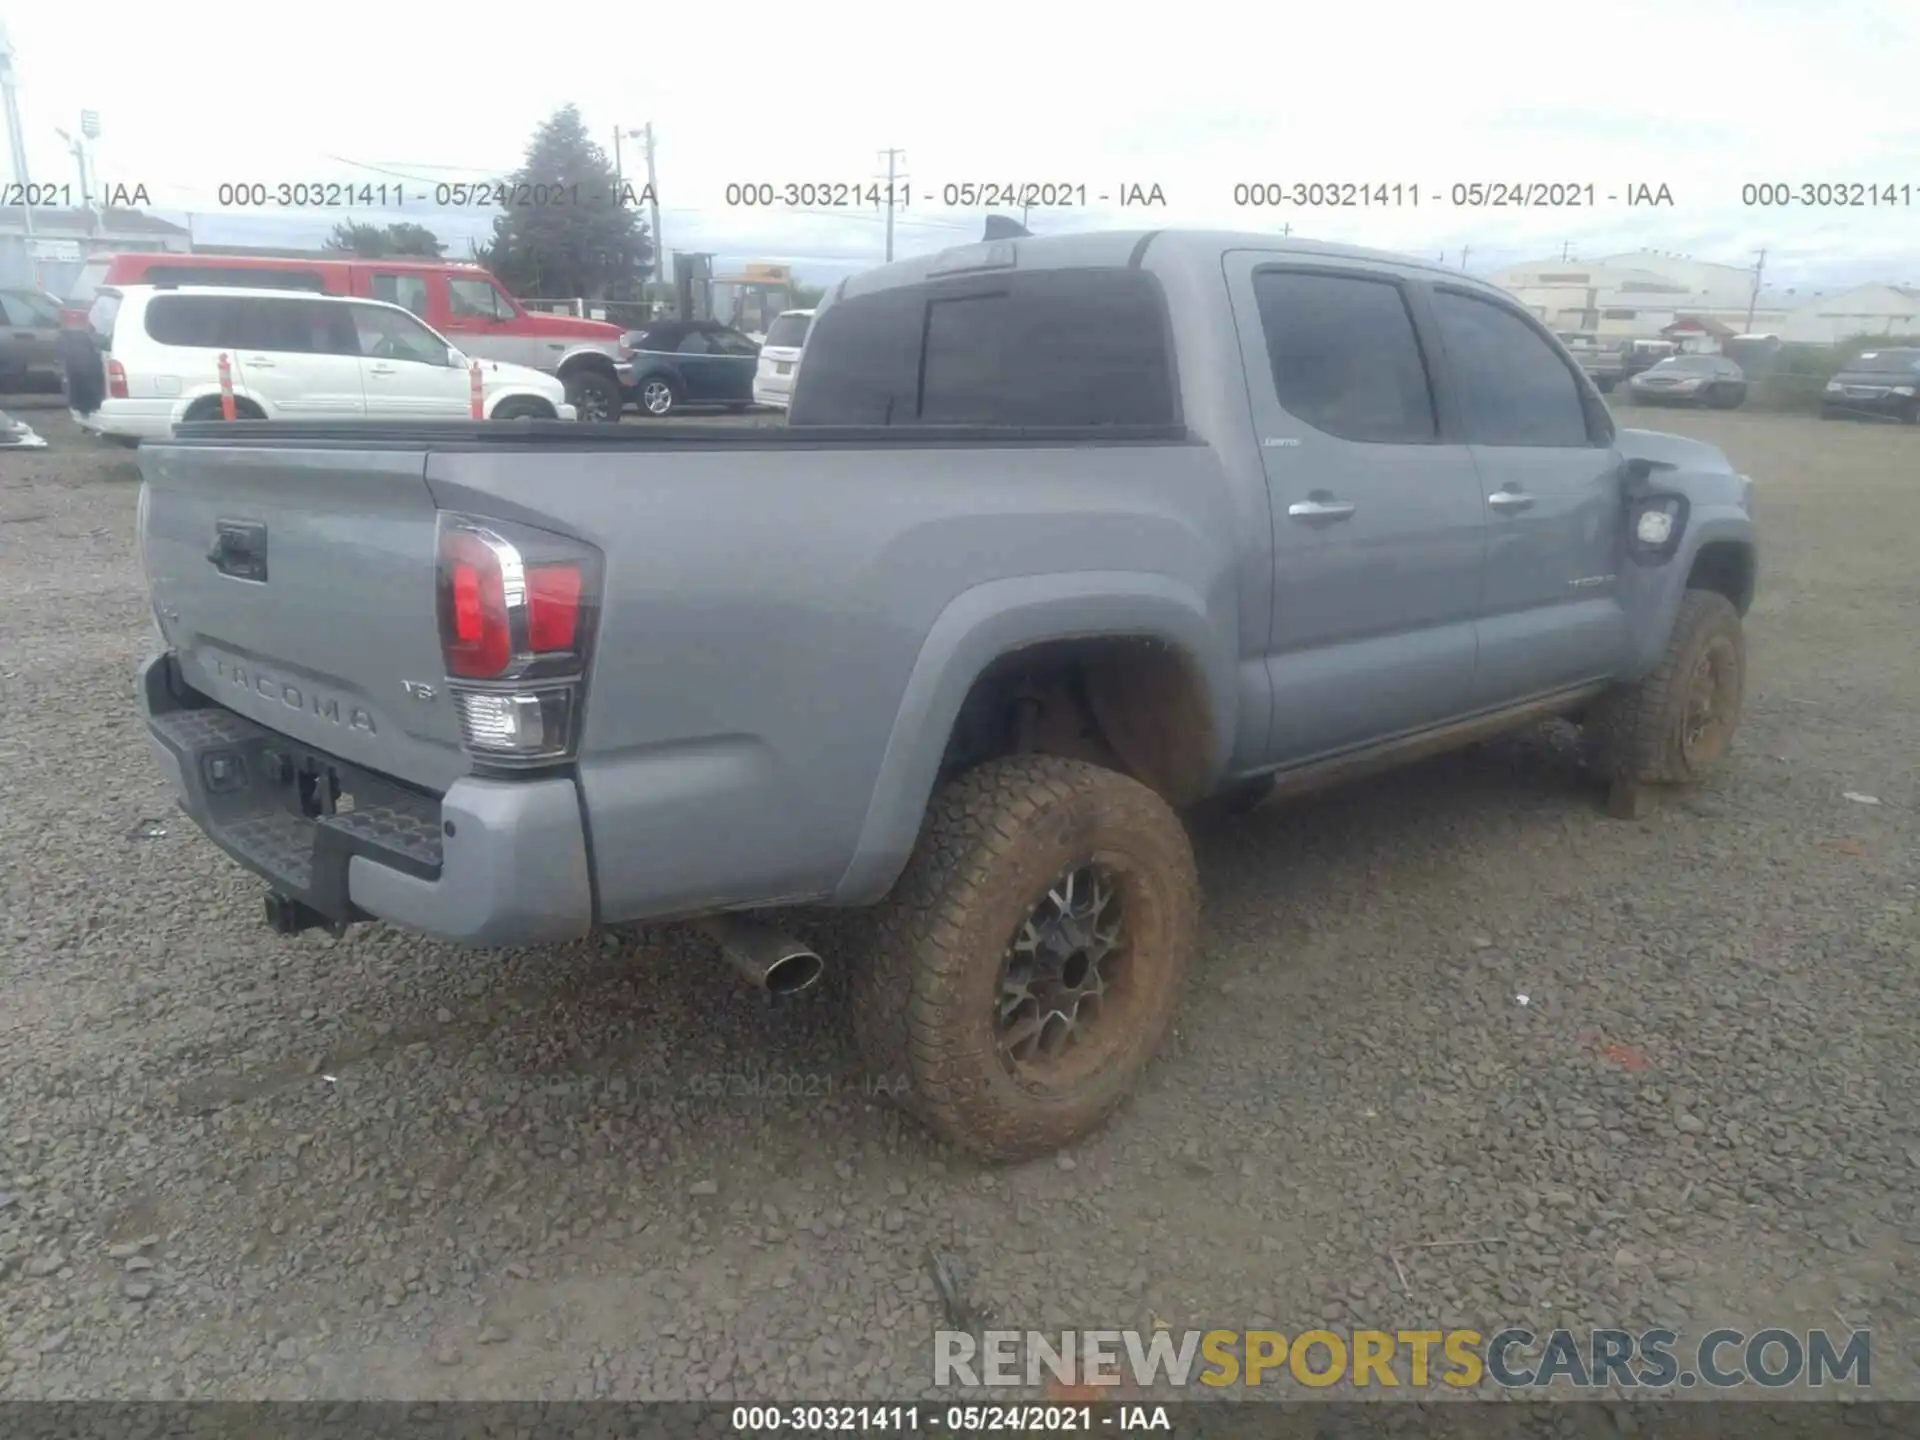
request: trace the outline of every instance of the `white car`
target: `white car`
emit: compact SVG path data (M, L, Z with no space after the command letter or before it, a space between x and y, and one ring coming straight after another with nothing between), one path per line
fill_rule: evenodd
M789 408L794 381L815 311L811 309L784 311L774 321L761 348L752 391L755 404L782 409Z
M170 438L177 423L222 417L221 355L227 356L237 418L303 421L361 419L458 421L473 418L470 359L406 309L386 302L266 289L131 284L98 292L87 319L102 373L98 376L69 374L69 396L77 424L91 432L130 443ZM481 360L482 410L487 419L577 419L561 379L508 362Z

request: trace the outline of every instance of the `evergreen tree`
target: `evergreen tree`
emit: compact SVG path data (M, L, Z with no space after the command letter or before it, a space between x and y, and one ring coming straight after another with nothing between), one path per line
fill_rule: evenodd
M643 187L620 181L606 153L589 138L576 107L568 104L541 126L527 150L524 165L499 185L503 211L495 220L492 240L475 253L514 294L531 297L582 297L617 300L637 298L653 247L642 218L646 197Z

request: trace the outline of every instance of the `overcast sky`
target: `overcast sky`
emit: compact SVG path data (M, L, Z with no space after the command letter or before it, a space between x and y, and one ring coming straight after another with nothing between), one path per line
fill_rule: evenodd
M1214 6L874 5L835 0L706 9L611 6L586 28L554 11L333 2L321 22L296 10L248 10L244 23L183 23L176 7L119 5L82 23L60 6L9 7L34 180L70 181L75 167L54 127L76 131L82 107L102 116L94 166L104 183L146 186L155 211L192 211L202 241L313 244L342 214L214 218L222 181L347 180L418 185L424 200L405 211L463 251L488 218L433 213L431 186L512 171L539 122L570 101L609 149L614 128L655 123L665 243L737 260L787 261L824 280L881 260L885 225L869 210L827 216L726 208L729 181L869 181L885 146L901 147L914 195L895 232L900 254L978 238L981 215L941 206L942 187L973 180L1083 183L1092 197L1130 183L1162 187L1165 210L1034 211L1035 232L1164 224L1272 230L1409 251L1479 269L1570 252L1580 258L1646 246L1744 265L1766 246L1769 283L1920 282L1920 4L1910 0L1611 0L1600 8L1485 0L1448 5ZM1236 182L1414 182L1418 207L1313 210L1236 208ZM1869 181L1911 188L1905 208L1790 210L1743 207L1743 181ZM1447 203L1455 181L1591 181L1601 201L1594 210L1476 211ZM1670 187L1672 208L1629 209L1624 193L1633 184ZM627 143L627 172L639 173L638 143Z

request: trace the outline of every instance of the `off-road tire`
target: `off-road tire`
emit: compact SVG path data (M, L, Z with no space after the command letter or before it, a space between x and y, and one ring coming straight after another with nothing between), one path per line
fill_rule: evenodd
M223 419L223 408L220 396L204 396L191 404L182 417L183 422L194 422L217 421ZM248 399L235 397L234 408L236 420L260 420L265 418L259 407Z
M1170 1027L1198 932L1200 891L1190 845L1179 819L1158 795L1129 777L1082 761L1030 754L988 762L936 792L909 865L869 926L869 948L852 977L852 1023L874 1092L889 1097L948 1141L991 1161L1019 1160L1055 1150L1094 1129L1126 1097ZM1125 1000L1099 1020L1115 1022L1097 1067L1054 1089L1021 1080L999 1055L994 1024L1003 961L1022 923L1064 873L1091 860L1107 868L1117 881L1128 938Z
M585 423L620 424L625 400L620 385L613 376L593 368L580 368L563 378L564 394L568 403L575 406L577 420ZM597 417L589 417L590 407L601 411Z
M514 397L501 402L490 418L500 421L520 419L532 419L551 420L556 418L555 412L545 401L531 397Z
M1745 644L1740 616L1731 602L1716 592L1691 588L1684 595L1664 656L1654 670L1635 684L1616 687L1593 703L1584 725L1590 765L1602 779L1685 785L1699 781L1728 749L1739 721L1745 674ZM1689 755L1684 743L1691 687L1703 656L1714 647L1732 662L1731 708L1722 717L1723 731L1713 752Z

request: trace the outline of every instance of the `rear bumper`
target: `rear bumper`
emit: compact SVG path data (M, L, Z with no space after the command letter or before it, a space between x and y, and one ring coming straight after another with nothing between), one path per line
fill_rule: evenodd
M168 399L152 399L132 400L108 399L95 411L85 415L70 410L79 425L87 433L137 440L164 441L172 438L176 403Z
M579 793L571 777L502 781L463 777L438 798L304 747L193 692L183 684L171 653L161 653L142 665L138 687L153 753L187 815L231 858L266 881L272 892L339 926L378 918L444 940L485 947L512 946L576 938L593 924L593 903ZM336 785L352 809L313 818L301 812L301 797Z
M1913 396L1900 396L1889 392L1859 396L1850 396L1844 393L1823 392L1822 401L1823 409L1837 415L1903 419L1920 408L1920 401Z

